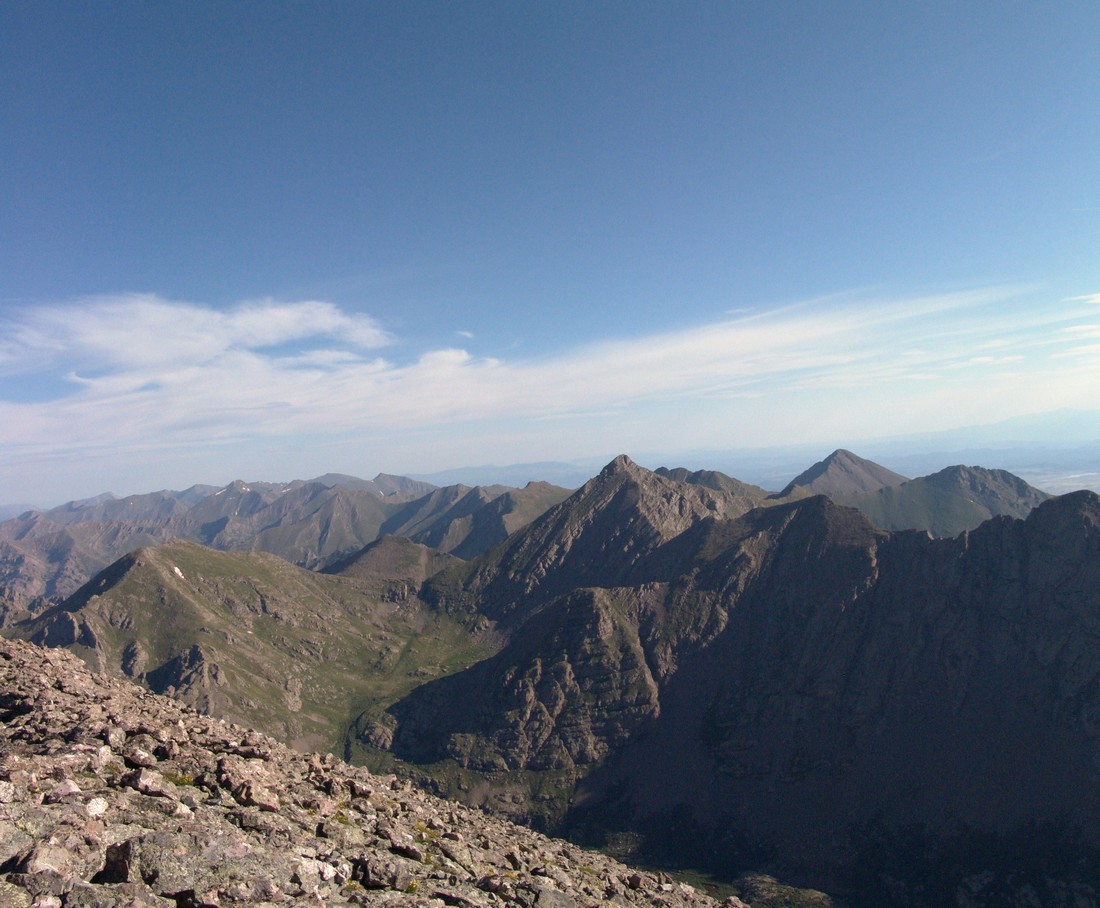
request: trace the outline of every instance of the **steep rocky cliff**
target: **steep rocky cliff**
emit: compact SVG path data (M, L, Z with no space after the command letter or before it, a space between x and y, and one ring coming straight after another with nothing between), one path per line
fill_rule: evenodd
M706 517L734 517L766 502L749 491L732 492L674 480L639 467L622 454L565 501L551 509L468 568L446 571L428 585L424 596L444 609L476 610L507 627L515 627L548 600L584 586L626 586L647 580L645 561L658 548Z
M969 827L1005 836L1032 822L1068 821L1089 842L1100 842L1096 711L1100 706L1100 618L1100 499L1088 492L1043 504L1025 521L998 519L959 539L936 541L915 533L885 536L822 499L754 515L721 531L730 535L683 578L674 596L686 601L711 591L729 620L708 646L694 651L661 688L661 711L651 728L582 784L579 801L606 799L604 814L627 812L636 827L662 812L685 811L703 826L738 827L754 841L793 858L796 854L809 867L837 866L855 828L873 821L895 829L918 824L947 835Z

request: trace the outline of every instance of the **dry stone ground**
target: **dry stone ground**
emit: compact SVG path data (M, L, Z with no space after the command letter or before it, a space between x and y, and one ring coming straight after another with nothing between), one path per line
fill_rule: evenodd
M552 908L616 905L704 908L718 904L710 897L665 875L633 870L605 857L428 795L395 778L376 776L328 756L299 754L258 733L203 715L127 682L94 674L69 653L0 639L0 905L16 908L209 908L240 905L283 906L373 905ZM731 897L726 908L743 905Z

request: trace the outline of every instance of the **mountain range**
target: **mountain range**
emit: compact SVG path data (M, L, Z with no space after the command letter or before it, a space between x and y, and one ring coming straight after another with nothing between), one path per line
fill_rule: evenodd
M118 498L110 493L45 510L27 510L0 523L0 628L11 610L23 610L70 596L88 577L133 549L183 539L225 551L266 551L312 570L351 554L382 535L402 535L466 559L481 554L570 493L568 488L531 480L522 489L498 485L437 487L423 481L382 473L370 481L342 474L326 474L312 480L281 483L235 481L224 487L196 485L182 491L164 491ZM996 514L1022 515L1047 496L1009 473L960 466L912 481L840 449L793 480L782 492L773 494L715 471L656 470L659 475L720 490L733 490L756 501L822 493L864 511L886 529L926 529L937 535L955 535Z
M689 863L725 877L760 868L837 892L852 904L1026 904L1025 881L1042 904L1074 904L1071 895L1100 893L1100 762L1096 758L1100 718L1100 497L1086 491L1050 498L1002 471L958 467L912 481L840 450L775 494L714 472L643 468L621 455L574 492L536 485L523 490L369 492L391 509L371 540L352 551L319 546L324 525L265 539L293 539L312 571L266 554L220 551L188 541L141 549L117 561L64 600L13 613L3 633L73 650L98 669L125 675L212 713L246 721L300 746L335 747L350 761L407 775L439 792L624 856L670 866ZM213 537L245 547L273 526L253 515L298 513L285 502L353 500L354 490L305 482L293 489L238 484L163 507L200 526L225 520ZM456 554L478 525L493 527L485 542ZM384 525L408 527L423 541L380 533ZM118 501L87 505L121 512Z
M265 551L307 568L320 568L330 559L343 557L385 534L400 534L467 558L494 545L527 520L569 495L569 490L536 481L523 488L450 486L442 489L408 478L381 474L372 481L331 474L312 480L278 484L236 481L222 488L203 486L118 498L109 495L63 505L47 511L29 511L0 523L0 600L22 609L38 600L68 597L95 572L136 548L182 539L225 551Z

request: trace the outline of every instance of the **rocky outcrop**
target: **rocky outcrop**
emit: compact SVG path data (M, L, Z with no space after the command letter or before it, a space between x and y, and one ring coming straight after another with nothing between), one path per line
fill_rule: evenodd
M325 756L298 754L257 733L198 714L126 682L93 675L70 653L43 650L26 643L0 641L0 904L14 908L59 908L285 906L377 905L554 908L631 904L689 908L717 905L710 897L665 875L628 868L604 856L424 794L392 776L380 777ZM730 897L727 908L743 905Z

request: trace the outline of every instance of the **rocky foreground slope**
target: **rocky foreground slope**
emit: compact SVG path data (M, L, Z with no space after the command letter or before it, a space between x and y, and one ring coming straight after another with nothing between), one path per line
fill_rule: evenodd
M536 908L632 904L690 908L718 905L712 898L666 876L628 868L604 856L427 795L392 777L376 776L326 756L298 754L260 734L197 713L129 683L93 674L70 653L0 640L0 905L18 908L113 908L117 906L318 906L322 905L483 906L513 905ZM727 908L745 904L730 896Z

